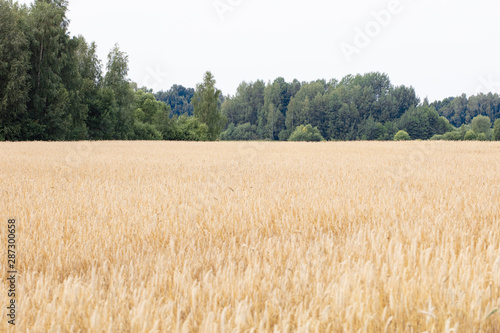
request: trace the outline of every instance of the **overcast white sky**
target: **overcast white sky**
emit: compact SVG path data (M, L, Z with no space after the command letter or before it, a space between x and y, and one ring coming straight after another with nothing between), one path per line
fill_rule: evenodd
M431 101L465 93L470 95L480 91L500 92L500 22L498 15L500 4L497 0L355 0L351 1L341 0L182 0L175 1L85 0L69 0L70 31L72 35L83 35L88 42L95 41L104 65L109 50L117 43L129 56L130 78L141 86L146 85L157 90L170 88L173 83L191 87L201 81L205 70L211 70L224 94L233 94L240 81L271 80L282 75L288 82L296 78L300 81L335 78L340 79L345 75L378 71L387 73L395 85L413 85L421 98L428 96ZM33 1L19 1L27 4Z

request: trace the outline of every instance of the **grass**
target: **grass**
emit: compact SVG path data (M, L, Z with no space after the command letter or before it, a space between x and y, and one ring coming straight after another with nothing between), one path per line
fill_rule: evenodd
M6 272L7 219L14 216L19 220L18 241L18 331L41 332L231 332L235 331L368 332L498 332L500 328L500 144L491 142L421 142L277 143L191 143L151 142L0 143L0 200L2 271ZM7 282L4 278L0 284L0 331L7 331Z

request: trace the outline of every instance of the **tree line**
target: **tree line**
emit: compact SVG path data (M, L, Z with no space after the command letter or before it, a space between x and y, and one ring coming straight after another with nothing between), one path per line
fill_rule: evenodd
M199 111L196 118L192 108L195 92L193 91L180 117L172 117L172 110L168 104L156 100L151 91L144 87L140 88L128 79L128 56L116 46L108 53L106 71L96 53L96 43L87 43L83 36L71 37L68 30L69 24L67 17L68 3L64 0L36 0L30 7L5 0L0 0L0 141L53 140L214 140L214 130L201 120L203 112ZM204 102L200 91L198 100Z
M319 80L312 82L286 82L282 77L266 84L262 81L240 84L235 95L227 97L222 107L222 113L228 120L228 126L221 135L221 139L232 140L296 140L292 136L299 126L302 133L299 137L332 140L393 140L399 131L403 131L412 139L440 139L463 140L467 132L472 130L468 138L489 140L495 137L490 125L500 117L500 96L496 94L482 94L468 98L464 95L430 104L427 99L420 101L413 87L401 86L394 86L386 74L376 73L369 73L364 75L349 75L340 80ZM482 126L472 126L482 122Z
M372 73L361 75L348 75L340 80L301 82L295 80L288 82L281 77L271 81L242 82L233 96L225 96L215 86L216 82L211 72L206 72L202 82L193 89L174 84L168 91L154 92L146 87L140 87L128 79L128 56L117 45L109 52L105 68L97 56L95 43L89 43L81 36L71 37L68 30L69 24L67 17L68 3L64 0L37 0L30 6L21 6L9 0L0 0L0 140L16 141L23 140L281 140L319 141L324 140L383 140L406 139L483 140L500 139L500 95L491 93L468 97L464 95L430 103L427 99L421 101L413 87L393 85L386 74Z

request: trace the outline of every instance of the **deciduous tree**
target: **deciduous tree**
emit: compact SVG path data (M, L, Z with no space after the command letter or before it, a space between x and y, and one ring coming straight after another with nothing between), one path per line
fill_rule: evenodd
M216 82L211 72L207 71L204 76L203 83L198 84L193 98L194 112L195 117L208 126L208 139L212 141L217 139L223 128L227 120L225 118L222 114L219 107L219 97L222 92L215 87Z

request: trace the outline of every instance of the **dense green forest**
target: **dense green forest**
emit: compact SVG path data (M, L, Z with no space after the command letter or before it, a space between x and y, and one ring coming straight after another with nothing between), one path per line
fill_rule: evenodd
M266 85L262 80L251 83L243 82L238 88L235 96L228 96L222 106L222 112L228 121L227 129L221 135L221 139L234 140L288 140L299 125L309 125L318 130L323 138L329 140L392 140L397 132L401 130L405 131L411 139L440 139L461 140L465 138L465 134L471 129L476 136L472 139L488 140L495 136L490 124L500 117L500 96L496 94L482 94L468 98L464 95L456 98L448 98L443 101L430 103L426 100L421 101L412 87L392 85L388 76L380 73L370 73L363 75L347 76L340 80L305 82L286 82L282 77ZM474 124L483 122L482 126L474 127Z
M21 6L9 0L0 0L0 141L39 140L288 140L316 141L329 140L385 140L404 139L485 140L500 139L500 95L491 93L468 97L464 95L430 103L426 99L422 102L412 87L393 85L386 74L378 73L346 76L340 80L301 82L278 78L271 82L241 82L234 96L225 96L215 87L216 81L209 71L195 89L174 85L167 91L153 92L146 87L139 87L128 79L128 56L116 45L108 55L105 69L97 55L95 43L89 43L81 36L71 37L68 30L67 0L36 0L32 6Z

